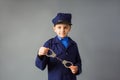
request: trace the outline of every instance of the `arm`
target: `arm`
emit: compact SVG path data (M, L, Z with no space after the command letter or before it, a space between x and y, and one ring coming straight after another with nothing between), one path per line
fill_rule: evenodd
M82 72L81 65L82 67L81 62L81 60L77 46L75 44L74 48L75 58L74 57L75 61L74 65L73 65L69 67L71 71L74 75L77 75L81 73Z
M42 70L44 70L47 64L47 57L45 55L41 56L40 57L37 53L37 55L35 63L36 67L37 67Z
M38 52L35 63L36 67L37 67L42 70L44 70L45 69L48 62L48 57L46 55L48 52L50 45L51 40L48 40L44 45L44 47L41 47Z
M80 55L78 49L77 45L76 48L77 53L76 60L76 64L74 65L78 66L78 72L75 74L77 75L81 73L82 71L82 64Z

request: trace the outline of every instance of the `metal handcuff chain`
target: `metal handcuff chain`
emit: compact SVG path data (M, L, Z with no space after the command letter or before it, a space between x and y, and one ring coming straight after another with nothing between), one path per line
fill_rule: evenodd
M46 54L47 57L55 58L60 61L61 61L63 65L67 68L70 68L68 67L73 66L73 63L71 61L63 60L60 58L56 56L55 52L51 49L49 49L51 52L51 54Z

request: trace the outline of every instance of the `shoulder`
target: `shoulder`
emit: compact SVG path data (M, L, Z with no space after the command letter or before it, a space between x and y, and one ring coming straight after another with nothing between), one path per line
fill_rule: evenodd
M44 43L46 44L50 44L53 40L55 38L51 38L49 39Z
M68 37L70 43L77 45L77 43L70 37Z
M50 48L54 42L55 40L55 38L51 38L44 43L44 47L46 47Z

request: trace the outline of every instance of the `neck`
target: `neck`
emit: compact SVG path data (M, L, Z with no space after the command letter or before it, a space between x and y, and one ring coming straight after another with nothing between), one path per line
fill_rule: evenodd
M68 37L69 36L63 37L58 36L59 40L63 39Z

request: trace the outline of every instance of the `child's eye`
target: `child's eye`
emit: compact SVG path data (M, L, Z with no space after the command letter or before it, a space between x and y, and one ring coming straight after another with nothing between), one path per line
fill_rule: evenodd
M68 27L64 27L64 29L68 29Z
M59 27L58 25L58 29L61 29L60 25Z

